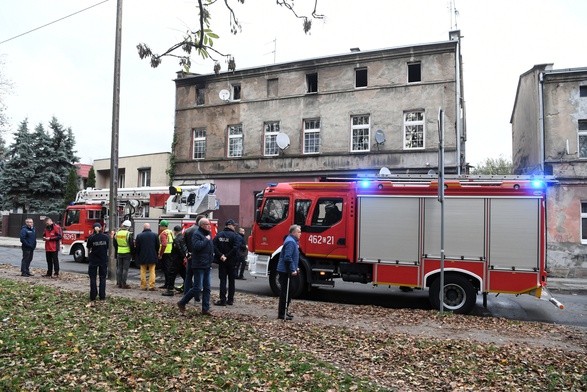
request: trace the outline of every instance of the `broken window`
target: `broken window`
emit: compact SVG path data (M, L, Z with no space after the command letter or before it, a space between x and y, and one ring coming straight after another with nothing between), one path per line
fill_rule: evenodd
M228 157L241 157L243 153L243 138L242 123L237 125L232 125L228 126Z
M267 82L267 97L277 97L278 95L278 78L274 78L272 79L268 79Z
M579 158L587 158L587 120L578 120L578 126L579 148Z
M351 152L368 151L370 150L370 115L361 115L357 116L351 116Z
M419 149L424 148L424 112L422 111L404 112L404 149Z
M422 82L421 81L421 65L420 61L415 63L408 63L408 83Z
M196 88L196 105L199 106L204 105L205 103L205 87L202 85L197 85Z
M277 136L279 132L279 122L266 122L264 125L264 156L275 156L279 155L279 148L277 144Z
M587 85L585 86L580 86L580 97L587 97Z
M232 85L232 100L235 101L239 101L241 98L241 85L239 84L236 84Z
M306 74L307 93L316 93L318 90L318 74L316 73Z
M355 70L355 87L358 88L363 87L367 87L368 83L367 82L367 68L361 68Z

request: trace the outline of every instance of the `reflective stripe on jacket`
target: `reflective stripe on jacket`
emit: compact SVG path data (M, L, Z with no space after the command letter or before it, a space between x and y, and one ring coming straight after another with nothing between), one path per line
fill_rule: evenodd
M173 235L171 230L170 229L166 229L161 232L160 237L159 235L160 243L159 254L168 254L172 252L173 242ZM163 246L165 246L164 250L162 253Z
M130 244L128 242L129 232L130 231L121 229L116 233L115 238L117 245L118 245L117 250L118 254L127 254L131 252Z

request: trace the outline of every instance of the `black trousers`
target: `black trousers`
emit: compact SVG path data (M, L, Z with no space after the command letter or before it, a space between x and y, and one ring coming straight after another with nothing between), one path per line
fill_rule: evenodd
M235 285L235 280L237 273L237 266L226 262L219 262L220 295L220 301L224 303L234 301ZM228 299L227 296L227 282L228 284Z
M285 315L286 309L286 303L288 308L291 301L291 296L292 290L291 285L288 293L287 290L287 286L290 279L290 273L286 272L278 272L278 277L281 289L280 290L279 302L278 313L278 317L282 319Z
M173 272L174 272L172 266L173 261L171 253L167 253L162 255L161 264L165 277L165 286L168 291L173 291L174 289L175 276L172 276Z
M107 267L107 263L102 263L97 265L89 265L88 272L90 279L90 300L92 301L96 300L96 296L98 295L100 300L104 300L106 297L106 289ZM99 290L97 283L97 276L99 276Z
M55 275L59 275L59 270L60 270L59 266L58 251L51 252L47 251L46 254L46 259L48 268L47 272L47 276L52 276L53 274L53 270Z

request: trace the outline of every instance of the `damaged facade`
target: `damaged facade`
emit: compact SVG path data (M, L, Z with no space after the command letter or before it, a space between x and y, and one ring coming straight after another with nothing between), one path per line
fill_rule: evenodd
M578 68L559 70L554 70L551 64L540 64L520 76L511 122L512 126L513 165L515 174L543 174L554 175L558 183L549 187L547 201L547 254L548 266L556 276L587 276L587 68Z
M254 216L255 194L271 183L290 181L315 181L322 177L355 177L376 175L383 166L395 174L427 173L438 166L438 112L441 107L445 114L445 172L457 174L464 173L466 132L464 122L463 89L459 31L452 31L448 41L371 51L354 51L345 54L207 75L179 74L176 80L176 114L173 156L174 185L191 184L204 181L216 183L221 209L214 216L221 222L228 218L236 219L244 227L251 227Z

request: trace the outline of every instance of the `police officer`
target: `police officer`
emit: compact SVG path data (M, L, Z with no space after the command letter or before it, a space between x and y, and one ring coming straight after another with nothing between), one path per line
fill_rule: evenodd
M225 227L214 239L214 254L215 260L219 265L220 293L220 299L213 304L219 306L233 305L234 301L235 285L235 280L237 273L238 261L239 263L238 253L241 246L242 237L235 232L235 228L238 224L234 220L230 219L225 222ZM228 279L228 298L226 287Z
M122 224L120 230L117 231L114 237L114 245L117 253L117 269L116 273L117 287L124 289L129 289L132 287L126 283L131 260L131 256L134 249L134 244L133 233L129 231L131 224L130 220L125 220Z

